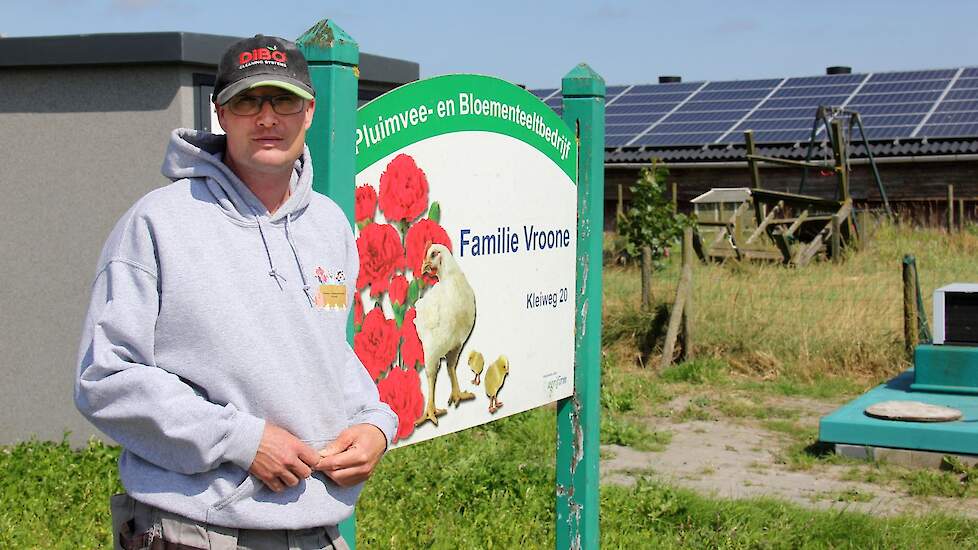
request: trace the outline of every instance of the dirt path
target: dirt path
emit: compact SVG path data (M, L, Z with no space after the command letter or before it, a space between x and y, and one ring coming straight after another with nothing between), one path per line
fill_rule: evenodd
M845 509L873 514L889 515L906 513L919 514L922 507L978 518L978 499L961 499L908 496L905 489L889 482L880 484L846 480L842 477L856 466L818 463L807 469L791 469L785 464L784 453L793 441L789 435L764 429L762 421L751 418L726 418L677 422L669 418L655 417L647 419L650 430L671 431L673 440L662 452L644 452L616 445L604 446L601 471L603 483L633 484L637 476L650 475L710 496L726 498L774 497L804 506L825 509ZM816 426L819 417L834 409L838 405L811 400L778 398L777 406L795 408L800 415L796 421L801 426ZM669 405L676 410L684 409L689 399L680 398Z

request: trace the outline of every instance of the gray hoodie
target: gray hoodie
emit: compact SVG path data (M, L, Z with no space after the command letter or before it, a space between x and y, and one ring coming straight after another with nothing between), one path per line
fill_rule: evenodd
M374 383L345 340L349 308L341 303L351 304L359 265L356 247L347 217L330 199L311 190L312 168L308 148L295 164L290 198L272 215L222 161L224 137L180 129L173 132L161 171L175 182L145 195L122 217L107 240L99 260L80 346L75 393L76 406L94 425L125 447L119 462L120 477L128 493L137 500L196 520L229 527L291 529L335 524L349 516L362 487L340 488L320 472L277 494L247 472L256 453L266 420L289 431L318 450L351 424L370 423L380 428L391 441L398 419L380 400Z

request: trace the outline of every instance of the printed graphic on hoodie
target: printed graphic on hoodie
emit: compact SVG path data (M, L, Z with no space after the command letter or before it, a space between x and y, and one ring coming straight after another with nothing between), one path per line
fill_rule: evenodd
M325 269L321 266L317 266L315 272L315 276L319 283L318 291L315 294L315 303L317 307L325 309L336 310L345 310L347 306L345 279L345 273L341 270L334 272Z

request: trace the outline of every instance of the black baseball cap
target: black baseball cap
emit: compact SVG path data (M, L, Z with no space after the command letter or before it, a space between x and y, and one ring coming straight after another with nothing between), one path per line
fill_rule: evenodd
M251 38L244 39L233 44L223 54L219 64L214 90L215 103L222 105L242 91L262 86L273 86L287 90L305 99L313 99L315 92L312 86L306 59L293 42L280 38L258 34Z

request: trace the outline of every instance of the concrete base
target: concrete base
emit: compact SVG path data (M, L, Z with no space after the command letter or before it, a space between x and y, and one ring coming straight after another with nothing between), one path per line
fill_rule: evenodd
M835 444L835 453L850 458L892 464L912 468L941 469L943 464L943 457L948 456L956 457L963 465L972 466L978 463L978 456L954 453L948 453L902 449L846 444Z
M978 396L946 393L934 393L915 391L910 387L914 380L914 370L908 370L890 381L873 389L821 419L819 427L819 438L822 442L855 446L926 451L943 454L978 455ZM869 405L890 400L917 401L954 408L962 412L962 418L956 421L927 423L885 420L867 416L864 411Z

